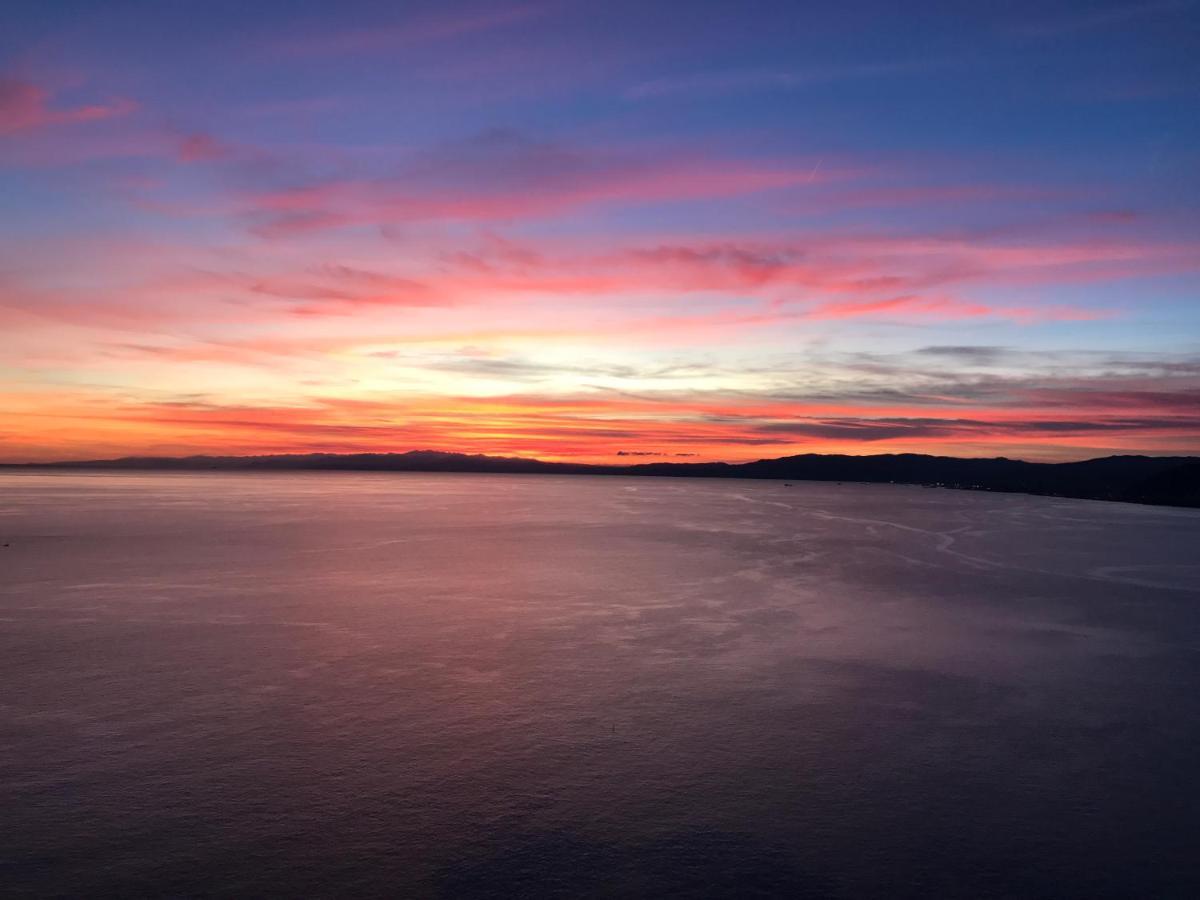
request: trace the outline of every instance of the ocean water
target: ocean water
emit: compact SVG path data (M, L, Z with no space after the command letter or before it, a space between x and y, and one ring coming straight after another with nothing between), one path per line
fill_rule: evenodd
M0 728L0 892L7 896L432 896L1197 897L1200 882L1200 513L1185 510L908 487L707 480L399 474L54 474L0 474Z

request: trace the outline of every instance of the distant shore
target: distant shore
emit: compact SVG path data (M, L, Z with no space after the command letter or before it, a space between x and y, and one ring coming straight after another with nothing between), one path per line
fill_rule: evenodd
M401 453L329 454L299 454L251 456L129 457L115 459L36 463L0 464L0 470L175 471L366 471L530 474L566 474L763 479L793 481L889 483L1200 508L1200 457L1111 456L1077 462L1039 463L1003 458L967 458L909 454L885 454L865 456L808 454L736 464L663 462L617 465L547 462L543 460L418 450Z

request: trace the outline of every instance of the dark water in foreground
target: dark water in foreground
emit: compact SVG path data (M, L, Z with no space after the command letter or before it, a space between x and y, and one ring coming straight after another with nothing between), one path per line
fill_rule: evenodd
M0 600L0 894L656 896L1196 896L1200 890L1200 514L1192 511L903 487L609 478L310 473L306 474L0 475Z

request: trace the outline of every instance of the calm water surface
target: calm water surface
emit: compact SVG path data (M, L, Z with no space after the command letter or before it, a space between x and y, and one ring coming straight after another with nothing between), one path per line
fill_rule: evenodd
M10 895L711 896L931 897L1042 896L1196 897L1200 888L1200 515L1194 511L905 487L699 480L390 474L58 474L0 475L0 637L0 892Z

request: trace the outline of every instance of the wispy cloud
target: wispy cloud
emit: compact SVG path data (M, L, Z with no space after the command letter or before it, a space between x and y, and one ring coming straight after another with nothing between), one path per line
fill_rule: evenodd
M625 99L636 100L688 97L710 97L764 91L789 91L838 82L891 76L925 71L948 64L945 60L917 60L793 69L730 69L661 77L636 84L625 91Z
M474 34L510 27L544 15L554 8L554 4L541 2L461 9L412 19L398 23L380 23L372 27L304 32L277 37L269 45L271 50L282 55L307 57L328 56L401 50L415 46L447 41Z
M643 205L693 199L729 197L847 177L847 170L827 165L815 174L812 162L718 159L681 151L647 154L628 149L587 148L540 140L509 130L490 130L463 141L447 144L403 164L389 177L317 181L286 189L248 194L242 201L257 233L270 237L285 237L347 225L441 220L473 222L542 219L598 204Z
M12 78L0 79L0 135L42 129L50 126L93 122L127 115L137 109L137 104L130 100L121 98L111 99L105 102L71 106L55 104L52 94L45 88L31 82Z
M1057 17L1049 17L1020 24L1012 29L1016 35L1031 38L1053 38L1077 33L1114 27L1141 20L1171 16L1195 9L1195 0L1152 0L1148 2L1093 7L1075 13Z
M818 319L882 318L917 319L931 317L944 320L996 318L1025 323L1043 321L1086 321L1111 317L1113 313L1100 310L1063 306L1010 306L978 303L947 296L906 295L876 300L854 301L834 301L822 304L810 311L809 317Z

